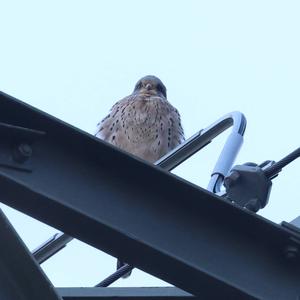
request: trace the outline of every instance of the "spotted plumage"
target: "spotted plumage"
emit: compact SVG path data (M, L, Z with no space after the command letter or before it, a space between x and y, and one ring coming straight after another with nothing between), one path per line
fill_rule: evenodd
M162 82L156 76L147 76L142 78L138 81L132 94L117 102L111 109L110 113L98 124L96 136L120 148L152 163L156 161L171 150L184 141L184 133L181 124L179 112L167 101L166 89Z
M112 107L109 114L98 124L97 129L96 136L128 152L148 161L153 163L184 141L184 133L181 124L179 112L167 101L166 88L159 78L152 76L147 76L140 79L136 84L133 93L119 101ZM118 261L117 268L123 267L124 263ZM123 277L130 276L130 272Z

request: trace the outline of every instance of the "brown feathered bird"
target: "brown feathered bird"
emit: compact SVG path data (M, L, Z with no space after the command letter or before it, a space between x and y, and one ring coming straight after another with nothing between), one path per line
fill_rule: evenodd
M109 114L98 124L96 136L120 148L152 163L156 161L184 141L184 135L179 112L167 100L166 88L160 79L154 76L149 75L142 78L136 83L133 93L119 101L112 107ZM118 267L122 266L122 263L118 261Z
M98 124L96 136L124 150L150 162L154 162L184 141L184 133L181 124L179 112L167 101L166 88L159 78L152 76L145 76L136 83L133 93L119 101L112 107L109 114Z

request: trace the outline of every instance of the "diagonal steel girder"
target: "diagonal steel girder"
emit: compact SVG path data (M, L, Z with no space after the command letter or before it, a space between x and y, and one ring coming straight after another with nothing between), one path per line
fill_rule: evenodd
M1 242L0 253L0 299L7 300L14 300L18 299L29 300L39 299L50 300L62 300L47 277L45 275L39 265L33 257L4 214L0 208L0 238Z
M300 294L300 278L299 257L293 256L293 262L284 255L286 249L299 246L298 235L291 231L256 215L243 210L207 191L161 169L131 156L89 135L2 93L0 97L0 122L31 129L31 133L16 134L10 145L21 142L28 142L32 149L32 156L26 161L27 167L22 170L23 161L18 169L14 164L0 164L0 198L2 202L93 246L121 259L190 293L208 299L216 299L222 297L229 299L293 299ZM7 143L10 139L3 138L0 150L8 161L11 147Z

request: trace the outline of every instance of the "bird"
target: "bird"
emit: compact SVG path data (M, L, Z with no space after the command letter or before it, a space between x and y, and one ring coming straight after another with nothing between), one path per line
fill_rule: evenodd
M98 123L95 136L123 150L151 163L154 163L185 140L183 128L181 124L181 117L178 111L167 99L167 90L165 86L158 77L152 75L148 75L138 80L132 93L115 103L110 110L109 114ZM118 261L117 268L119 268L125 263ZM123 276L124 279L129 276L130 272Z
M180 115L177 109L170 104L167 99L167 91L165 86L159 78L152 75L148 75L140 79L136 84L132 93L114 104L111 109L108 115L97 124L96 137L97 137L115 146L149 162L153 163L180 144L185 140Z

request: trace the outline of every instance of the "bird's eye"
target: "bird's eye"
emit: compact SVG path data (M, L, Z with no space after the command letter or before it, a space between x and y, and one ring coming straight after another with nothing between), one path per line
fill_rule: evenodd
M161 92L164 96L166 96L165 93L166 95L165 90L163 86L159 84L158 86L157 84L157 91Z
M142 88L142 82L138 82L136 85L134 90L136 90L134 91L138 90Z

